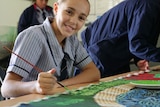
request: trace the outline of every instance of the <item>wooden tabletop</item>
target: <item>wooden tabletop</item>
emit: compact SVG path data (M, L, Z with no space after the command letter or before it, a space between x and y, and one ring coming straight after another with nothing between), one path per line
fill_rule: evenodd
M16 105L21 102L29 102L35 100L40 99L45 97L45 95L35 94L30 94L28 95L23 96L19 97L16 97L18 98L8 100L0 101L0 107L8 107ZM100 79L100 81L105 81L112 80L116 78L126 76L128 74L132 74L136 72L140 72L138 71L134 71L130 72L122 74L117 75L104 78ZM92 83L85 83L83 84L79 84L71 86L68 86L69 89L76 89L80 87L86 86ZM66 90L63 88L58 88L55 90L55 94L58 93L64 92ZM154 66L156 67L152 67L152 69L159 69L160 67L160 66ZM98 82L93 82L96 83Z

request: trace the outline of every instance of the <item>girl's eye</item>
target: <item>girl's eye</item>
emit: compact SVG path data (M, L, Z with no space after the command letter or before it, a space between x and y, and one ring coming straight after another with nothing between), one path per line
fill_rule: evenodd
M67 9L66 12L66 14L70 16L74 16L74 11L71 9ZM84 15L79 15L78 19L81 21L85 21L86 20L86 16Z
M68 15L72 15L74 13L72 11L68 10L66 10L66 11Z
M85 17L81 16L78 18L82 21L85 21L87 19Z

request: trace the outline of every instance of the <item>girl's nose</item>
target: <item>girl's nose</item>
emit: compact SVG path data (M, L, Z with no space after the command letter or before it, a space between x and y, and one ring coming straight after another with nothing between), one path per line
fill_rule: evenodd
M78 22L78 17L74 15L74 17L73 15L70 19L70 23L71 21L74 25L75 24Z

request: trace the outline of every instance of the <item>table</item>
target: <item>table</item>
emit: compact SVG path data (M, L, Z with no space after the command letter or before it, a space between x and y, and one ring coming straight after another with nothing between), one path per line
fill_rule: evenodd
M18 98L8 100L0 101L0 107L4 107L13 106L19 103L20 102L28 102L34 100L40 99L45 97L45 95L35 94L31 94L23 96L20 97L16 97ZM100 79L100 81L105 81L112 80L119 77L125 76L129 73L130 74L132 74L139 71L133 71L131 72L125 73L117 75L104 78ZM92 83L85 83L83 84L79 84L71 86L68 86L69 89L76 89L83 86L86 86ZM64 88L57 88L59 89L55 90L55 93L60 93L65 91ZM152 69L159 69L160 67L160 66L156 66L154 67L150 68ZM93 82L96 83L98 82Z

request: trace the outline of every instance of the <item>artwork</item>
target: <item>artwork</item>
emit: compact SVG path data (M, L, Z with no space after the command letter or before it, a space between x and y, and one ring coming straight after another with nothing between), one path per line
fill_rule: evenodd
M81 87L80 89L76 90L74 90L70 93L64 92L64 93L51 96L47 96L46 98L38 100L39 101L34 101L27 103L21 103L21 104L17 106L19 107L42 107L46 106L47 107L83 107L81 106L87 105L87 107L99 107L99 104L94 101L94 98L93 98L95 94L101 91L106 89L107 88L108 88L119 85L128 83L128 81L130 80L126 81L122 79L120 80L116 80L105 82L101 82L97 84L91 84L85 87Z
M97 97L102 101L98 101L99 105L107 107L106 106L128 107L160 107L160 91L157 89L160 89L160 73L159 71L143 72L140 71L132 75L128 75L122 79L125 79L126 81L130 80L129 84L125 84L121 86L116 86L109 89L107 89L96 94L96 98ZM111 95L112 93L112 97Z
M136 106L141 107L150 107L149 104L160 106L160 91L158 90L149 89L143 88L138 88L134 86L136 85L131 84L131 82L136 81L145 81L145 80L150 78L150 81L159 81L160 77L158 76L159 72L151 71L153 72L138 72L138 74L128 75L124 77L117 78L113 80L109 81L100 82L97 84L91 84L85 87L82 87L76 90L72 90L70 93L66 91L66 92L59 94L54 95L45 97L45 98L27 103L22 103L17 106L20 107L45 107L43 106L52 107L81 107L85 105L87 105L87 107L98 107L103 106L108 107L112 106L121 107L127 106L126 107Z
M143 88L136 88L134 89L129 91L118 96L117 95L116 101L120 104L125 105L125 107L160 107L160 90L147 89Z

